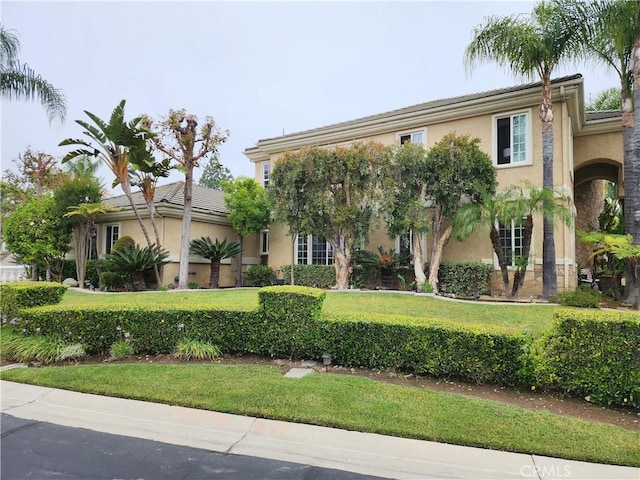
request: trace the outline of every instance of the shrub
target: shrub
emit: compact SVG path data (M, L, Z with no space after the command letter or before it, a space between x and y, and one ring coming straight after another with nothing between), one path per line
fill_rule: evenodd
M96 260L87 260L86 263L85 276L85 280L89 282L92 285L96 287L99 285L99 276L97 270L97 264ZM65 260L64 263L61 276L63 280L67 278L72 278L76 279L77 275L76 268L76 260Z
M192 359L197 360L214 360L220 357L221 353L220 348L213 344L208 342L204 342L197 340L182 340L177 345L173 354L177 358L188 361Z
M573 291L568 291L557 294L551 297L550 301L554 303L558 303L565 306L570 306L584 308L600 308L601 292L587 286L582 286Z
M128 281L128 276L117 272L105 271L100 274L100 287L106 290L111 291L117 291L125 289Z
M442 262L438 271L439 289L445 293L451 293L463 296L473 296L487 291L494 266L475 262L456 263L450 262Z
M274 271L270 266L266 265L252 265L247 272L247 282L248 286L255 287L260 287L269 286L273 284L274 275Z
M24 362L37 361L45 363L52 363L58 359L67 345L59 337L39 335L22 335L17 333L6 327L2 328L2 354L9 359L20 362Z
M125 235L120 237L116 240L112 246L112 252L115 250L121 250L125 248L135 248L136 244L135 240L131 236Z
M336 284L336 272L334 266L318 265L300 265L296 264L294 267L294 280L296 285L301 286L320 288L328 288ZM291 280L291 265L286 265L281 267L284 277L284 284L290 284Z
M66 291L67 287L58 283L48 282L36 282L26 281L24 282L13 282L4 284L0 284L0 303L3 316L8 318L18 316L19 309L29 307L44 305L56 304L60 302L63 296Z
M640 315L635 313L583 311L568 309L556 311L554 329L536 343L537 352L534 365L539 384L557 386L568 392L587 397L592 402L605 405L620 405L640 407Z
M131 356L135 353L134 348L131 342L125 340L121 340L116 342L112 344L109 350L110 358L112 359L119 360Z
M187 285L189 289L200 289L200 286L198 282L193 281L189 281Z

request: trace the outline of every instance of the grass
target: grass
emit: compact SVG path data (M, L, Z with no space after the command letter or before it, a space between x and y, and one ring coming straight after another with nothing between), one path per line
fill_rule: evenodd
M553 308L548 306L525 305L488 305L469 302L452 302L426 297L403 294L371 292L356 293L352 292L329 292L324 302L323 312L330 314L399 314L422 318L435 318L471 324L506 326L535 335L552 327ZM257 289L232 289L228 290L176 291L115 294L92 294L74 290L65 292L61 305L80 305L90 303L94 305L120 305L124 302L136 306L153 305L173 305L178 304L209 305L244 310L250 310L258 307Z
M2 379L79 391L253 416L464 445L610 464L640 466L640 433L614 426L523 409L489 401L378 382L366 378L319 373L299 379L284 378L278 368L263 366L111 364L7 370L0 373Z

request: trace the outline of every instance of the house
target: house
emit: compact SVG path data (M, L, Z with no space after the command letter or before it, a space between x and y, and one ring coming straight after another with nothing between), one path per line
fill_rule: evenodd
M155 219L162 248L168 251L170 263L164 266L162 273L162 285L177 285L181 244L181 229L184 204L184 181L169 184L157 187L154 200L155 212ZM236 240L237 236L227 216L229 212L224 203L224 193L220 191L193 185L191 236L191 240L208 236L214 239L223 239ZM124 195L105 199L104 204L120 207L118 211L98 216L96 233L97 251L99 256L110 252L115 240L124 235L131 236L140 246L146 246L146 241L128 199ZM204 288L209 285L210 261L197 256L190 256L189 275L188 282L196 282ZM235 286L236 259L224 259L220 271L220 287ZM152 240L155 238L150 219L149 211L141 193L137 192L133 195L135 203ZM246 238L244 244L247 254L243 255L243 268L258 263L258 259L249 253L257 250L256 244L257 238Z
M255 179L268 188L270 172L284 152L310 146L346 145L352 142L373 140L387 145L409 141L430 147L451 131L480 138L480 146L492 159L497 171L498 191L527 179L542 187L542 156L541 123L537 114L541 98L541 83L530 83L512 87L433 101L353 120L259 141L243 153L255 164ZM624 197L622 173L623 153L621 111L585 112L583 78L577 74L555 79L552 83L552 97L554 104L554 182L570 199L570 205L577 213L575 227L557 226L555 236L558 290L575 288L578 266L585 265L589 253L576 241L576 229L588 230L597 227L597 219L604 202L603 179L620 184L620 197ZM261 235L257 253L274 269L291 262L292 254L298 263L333 264L331 246L322 238L313 235L300 237L294 242L287 236L287 226L273 225ZM452 239L444 250L444 261L478 261L493 264L497 273L498 265L487 234L477 233L463 244ZM523 293L527 295L540 294L542 290L542 222L538 217L535 222L531 259ZM385 248L412 249L405 236L391 240L383 228L370 232L367 249L375 251L379 244ZM521 248L522 230L513 225L499 225L501 239L507 250L516 252Z

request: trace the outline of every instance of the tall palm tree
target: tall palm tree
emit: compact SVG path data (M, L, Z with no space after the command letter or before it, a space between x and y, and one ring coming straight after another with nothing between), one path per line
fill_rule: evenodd
M484 23L474 29L473 38L465 52L465 61L470 68L477 63L491 61L509 69L514 75L531 79L538 77L542 85L541 93L542 97L539 109L539 117L542 123L543 174L542 185L546 188L553 188L553 107L551 95L551 77L553 70L566 60L574 48L574 44L577 40L571 28L567 28L553 13L553 9L543 2L535 6L532 13L528 16L489 17ZM545 218L543 228L543 297L547 298L557 292L557 286L555 244L553 224L551 218Z
M202 238L191 241L190 246L189 253L193 255L198 255L211 261L209 288L218 288L219 284L219 275L221 260L238 255L242 250L240 243L236 241L228 242L226 238L221 242L217 239L213 242L210 237L202 237Z
M120 185L131 206L149 247L153 244L133 197L129 172L129 166L144 163L149 155L145 139L153 135L141 126L141 117L135 118L129 122L124 121L124 114L125 100L122 100L113 111L108 123L102 120L91 112L85 111L86 115L92 120L93 124L80 120L74 121L85 129L84 134L90 140L76 139L70 138L62 141L58 146L81 146L76 150L69 152L62 160L62 164L81 156L92 156L97 158L109 167L115 177L113 186ZM159 270L155 264L156 282L161 285Z
M66 115L66 101L63 93L25 64L21 64L17 56L20 49L20 43L16 34L7 30L0 23L0 91L3 97L10 99L23 99L32 100L37 97L42 105L46 109L50 121L57 117L63 122Z

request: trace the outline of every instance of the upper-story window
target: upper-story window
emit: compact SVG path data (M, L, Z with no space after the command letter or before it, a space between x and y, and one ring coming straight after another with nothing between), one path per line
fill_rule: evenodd
M424 130L419 130L421 131L409 132L403 133L398 135L399 143L402 145L406 143L411 143L421 145L425 145L425 134Z
M105 253L110 254L114 243L118 240L119 236L119 225L105 225Z
M265 188L269 186L270 174L270 164L271 163L267 162L262 164L262 179L263 185Z
M531 162L531 124L529 112L520 112L512 114L494 116L495 142L495 161L498 166L507 165L525 164Z

